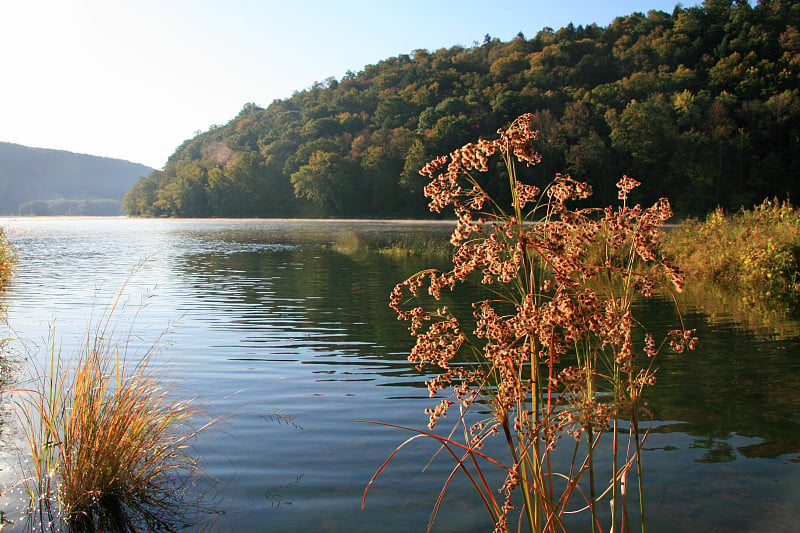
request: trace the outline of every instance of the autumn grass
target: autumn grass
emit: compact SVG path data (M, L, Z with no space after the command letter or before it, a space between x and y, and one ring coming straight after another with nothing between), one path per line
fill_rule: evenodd
M4 289L12 274L15 261L15 256L5 237L5 234L2 228L0 228L0 290Z
M794 312L800 310L800 213L789 201L767 200L749 210L743 209L737 213L729 214L718 209L706 216L705 220L689 219L667 234L662 246L663 250L677 259L684 270L700 283L713 283L736 292L746 306L783 306Z
M14 267L16 261L16 257L12 249L6 240L4 231L0 227L0 293L4 290L12 276ZM0 338L0 390L1 392L8 382L12 371L7 348L9 339L5 338ZM5 324L5 312L1 303L0 306L0 324ZM2 520L0 520L0 529L2 526Z
M341 254L356 258L367 259L377 255L393 259L402 259L412 257L419 257L435 259L448 259L455 249L449 241L449 235L433 233L425 235L415 234L402 234L389 239L362 238L352 232L338 237L332 246L333 250Z
M449 241L449 235L429 235L422 237L411 235L403 235L380 247L376 250L382 255L395 258L410 257L449 258L455 249Z
M116 302L99 327L88 333L80 351L74 358L64 359L53 341L50 350L49 368L36 377L33 389L25 390L19 402L24 433L30 455L32 471L25 484L31 503L31 527L44 531L130 531L149 530L168 531L184 527L193 507L184 498L184 490L199 473L197 465L189 454L187 445L198 430L192 429L199 411L188 401L178 399L153 365L153 348L141 357L128 359L124 344L113 341L110 321Z

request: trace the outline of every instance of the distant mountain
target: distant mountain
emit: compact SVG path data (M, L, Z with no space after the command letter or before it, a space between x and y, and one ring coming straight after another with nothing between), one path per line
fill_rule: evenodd
M74 153L66 151L28 147L11 143L0 142L0 215L18 215L23 205L22 214L113 214L122 214L121 201L125 193L142 177L150 174L155 170L144 165L122 160ZM93 212L93 207L102 207L101 211ZM119 207L109 210L109 204L115 207L118 203Z

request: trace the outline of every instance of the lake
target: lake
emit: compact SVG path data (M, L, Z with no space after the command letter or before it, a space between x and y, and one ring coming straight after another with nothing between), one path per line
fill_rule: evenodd
M450 231L450 224L380 221L159 220L115 218L2 218L0 224L20 256L15 276L4 298L13 352L23 367L48 359L48 340L52 330L63 355L75 352L92 324L97 322L127 279L122 309L115 319L115 329L134 354L160 342L158 362L177 389L220 420L193 443L193 453L208 476L198 487L214 512L196 528L217 531L424 531L435 498L452 465L441 456L422 472L435 447L421 440L401 451L370 490L365 509L361 509L362 494L371 476L393 449L410 435L395 429L356 422L365 419L421 428L428 422L423 410L431 405L422 375L404 360L413 341L387 304L393 285L429 263L425 260L391 258L368 252L364 244ZM649 402L656 419L644 455L650 531L796 531L800 509L800 337L790 329L779 335L743 326L732 314L705 311L689 303L685 313L689 328L696 328L703 346L693 353L664 357ZM462 479L451 487L434 531L486 531L492 529L473 490ZM8 485L15 469L13 412L5 405L0 436L4 444L0 478ZM676 319L669 305L656 301L641 309L645 322L668 327ZM2 505L13 520L20 496L9 490Z

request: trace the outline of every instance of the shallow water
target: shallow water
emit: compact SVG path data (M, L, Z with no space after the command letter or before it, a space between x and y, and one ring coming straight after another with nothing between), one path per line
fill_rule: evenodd
M434 447L420 441L402 451L372 487L364 511L360 501L370 477L394 447L409 436L395 429L356 422L365 419L423 428L427 420L422 410L431 405L421 376L404 360L411 340L386 303L392 286L424 265L414 260L393 260L364 252L363 243L401 235L448 231L448 225L395 222L329 221L170 220L17 218L0 220L19 256L17 273L4 299L16 355L30 364L47 357L47 340L53 328L63 354L74 353L86 333L101 317L127 279L122 306L113 322L116 335L127 340L131 358L159 340L166 376L213 417L223 417L194 444L199 462L215 483L203 482L215 513L205 528L222 531L423 531L432 505L451 464L441 458L421 473ZM657 419L645 456L649 522L652 531L795 531L800 504L800 341L791 335L778 339L748 331L739 325L691 308L685 317L704 343L696 353L664 358L650 405ZM436 531L486 531L490 528L477 498L465 483L455 483L438 519ZM643 310L647 322L668 327L676 318L667 306L656 303ZM10 423L0 433L4 442L14 441ZM7 484L14 469L9 464L0 473ZM13 502L5 502L13 518Z

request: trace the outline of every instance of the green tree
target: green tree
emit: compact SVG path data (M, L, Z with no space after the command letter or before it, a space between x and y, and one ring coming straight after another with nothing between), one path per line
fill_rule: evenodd
M354 165L337 153L319 150L312 154L307 164L303 165L297 172L292 173L291 180L296 196L307 199L321 207L328 214L339 214L346 213L350 203L354 201L353 194L355 190L354 175Z
M201 161L181 161L177 166L176 178L170 181L158 191L155 206L171 216L186 217L200 217L207 216L210 212L210 206L207 191L208 179L206 166Z
M607 122L611 129L610 138L614 147L630 154L636 164L643 166L650 166L665 162L671 155L676 132L675 121L671 107L664 95L659 93L642 102L633 99L620 114L612 110L607 115Z

